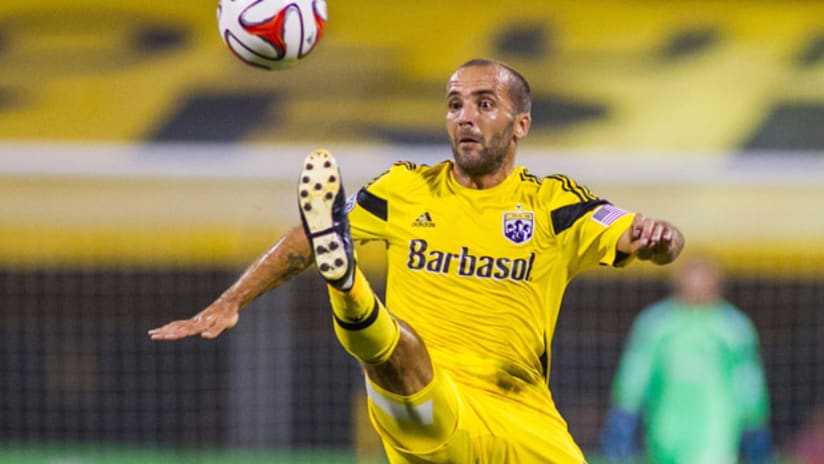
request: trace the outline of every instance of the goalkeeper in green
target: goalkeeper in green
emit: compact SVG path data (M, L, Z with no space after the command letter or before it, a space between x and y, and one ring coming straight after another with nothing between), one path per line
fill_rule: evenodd
M768 429L769 401L755 328L746 315L722 298L720 271L710 259L694 258L686 261L675 273L673 296L643 309L634 323L619 365L612 391L612 404L601 437L604 454L613 462L633 462L633 436L639 422L644 423L647 460L658 464L691 464L762 463L771 460L771 441Z

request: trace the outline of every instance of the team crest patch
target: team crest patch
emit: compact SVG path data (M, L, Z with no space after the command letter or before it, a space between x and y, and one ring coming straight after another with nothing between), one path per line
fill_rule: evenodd
M527 242L532 239L534 228L534 213L530 211L518 211L503 212L503 234L507 239L516 244L522 244Z

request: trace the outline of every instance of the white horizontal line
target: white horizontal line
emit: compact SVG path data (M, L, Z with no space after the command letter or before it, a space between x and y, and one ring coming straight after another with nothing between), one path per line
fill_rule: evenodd
M230 179L267 179L292 181L300 170L300 163L308 152L317 147L297 145L213 144L135 144L19 142L2 142L0 146L0 176L139 177L143 178ZM642 185L661 184L705 185L711 184L812 186L824 188L824 153L773 152L740 154L708 153L601 153L530 149L522 149L516 161L538 176L562 173L582 182L637 183ZM396 161L404 160L422 164L433 164L452 157L447 143L435 146L327 146L337 157L349 182L365 182L386 170Z

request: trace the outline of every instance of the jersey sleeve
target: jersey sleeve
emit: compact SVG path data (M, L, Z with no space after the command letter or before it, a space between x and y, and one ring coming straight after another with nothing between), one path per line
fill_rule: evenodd
M620 267L628 263L627 257L619 256L617 245L621 236L631 225L635 214L606 203L584 216L570 236L572 240L570 251L574 252L578 260L571 263L579 265L571 269L573 274L599 265Z
M557 182L550 215L554 233L565 255L571 275L602 265L607 266L623 266L629 261L618 254L617 245L619 239L632 223L634 214L613 205L609 202L594 195L585 187L564 176L549 176Z
M351 233L354 240L364 242L385 239L388 222L388 201L392 179L392 168L382 174L350 196L347 202L348 217L350 222Z

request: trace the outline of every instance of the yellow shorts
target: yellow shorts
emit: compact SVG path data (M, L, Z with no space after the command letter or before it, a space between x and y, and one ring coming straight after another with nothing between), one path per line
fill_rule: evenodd
M380 436L391 464L422 463L448 463L463 464L488 463L541 464L545 463L572 464L586 463L584 456L568 432L566 424L557 411L545 384L534 385L517 392L499 392L455 382L448 373L436 371L432 382L420 392L408 397L392 394L367 381L369 412L372 423Z

